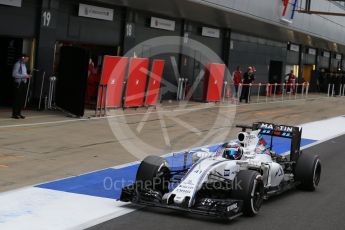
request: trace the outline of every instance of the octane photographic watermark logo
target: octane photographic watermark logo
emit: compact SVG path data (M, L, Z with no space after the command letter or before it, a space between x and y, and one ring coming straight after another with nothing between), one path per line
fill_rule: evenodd
M106 191L118 191L129 185L129 187L135 188L154 189L158 189L162 187L162 185L170 190L170 191L176 188L180 184L177 181L173 182L169 179L161 178L156 178L153 180L149 180L145 181L141 180L135 181L137 180L127 180L123 178L119 180L114 180L110 177L106 177L103 181L103 186ZM209 190L227 191L232 190L243 190L243 181L236 178L230 183L225 183L220 181L213 183L205 183L202 189ZM195 187L191 187L192 190ZM176 191L184 192L180 190Z
M139 44L128 52L125 56L130 57L148 58L151 62L155 59L164 59L166 63L162 79L160 92L161 98L166 96L172 99L160 104L154 108L146 108L119 110L112 110L108 112L108 123L115 137L128 153L132 155L138 160L142 160L149 155L160 155L199 147L222 142L227 140L236 114L236 106L232 104L224 102L220 103L204 103L200 101L203 97L206 66L211 63L223 63L222 59L208 47L190 38L174 36L165 36L148 40ZM224 81L230 76L230 71L226 69ZM149 71L148 76L153 75ZM180 70L185 67L185 71ZM147 72L144 68L142 71ZM182 97L176 96L178 94Z

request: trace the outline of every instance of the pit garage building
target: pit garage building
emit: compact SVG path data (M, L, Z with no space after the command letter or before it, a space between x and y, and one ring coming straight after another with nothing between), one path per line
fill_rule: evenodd
M123 55L145 40L161 36L181 36L181 47L191 39L198 41L214 51L233 72L237 66L241 66L243 71L248 66L255 66L257 70L257 82L282 82L285 74L294 69L300 80L313 81L313 72L318 71L337 71L345 66L344 58L345 50L345 17L326 15L298 13L308 7L307 1L259 0L246 1L240 0L101 0L97 1L57 0L0 0L0 106L9 106L12 100L11 85L11 73L13 64L20 53L28 53L31 57L30 68L40 70L35 75L30 96L34 102L39 96L44 71L48 77L58 73L61 48L65 46L79 47L87 51L96 66L100 66L104 55ZM176 86L175 68L179 70L180 74L193 82L202 67L196 60L200 53L196 52L190 57L177 54L160 56L167 62L163 79ZM328 9L328 12L345 13L344 3L334 1L318 0L310 6L315 10ZM176 92L165 92L162 99L176 99ZM141 47L143 57L150 57L150 47ZM48 93L48 80L43 85L43 96Z

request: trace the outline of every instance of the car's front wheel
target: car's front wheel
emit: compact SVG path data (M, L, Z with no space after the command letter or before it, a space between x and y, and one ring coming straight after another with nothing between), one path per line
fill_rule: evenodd
M170 171L167 164L166 160L161 157L155 156L148 156L143 160L139 166L136 176L136 183L137 189L142 190L142 189L146 190L150 189L161 192L163 194L169 191Z
M257 172L252 170L243 170L238 173L234 181L234 186L230 196L234 199L243 200L243 208L242 208L244 215L248 216L252 216L257 215L259 211L263 202L264 190L264 185L262 180L262 176Z

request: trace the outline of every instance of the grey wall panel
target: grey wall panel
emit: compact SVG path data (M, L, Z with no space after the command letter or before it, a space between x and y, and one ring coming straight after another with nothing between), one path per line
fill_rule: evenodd
M171 59L173 58L178 65L180 63L180 55L176 53L164 53L161 55L155 56L151 56L151 50L155 48L145 46L140 44L150 39L162 36L181 36L182 30L182 23L180 20L172 19L170 20L175 20L175 31L171 31L159 29L151 28L150 23L151 17L157 17L165 19L171 19L166 17L148 13L144 12L136 12L134 25L135 27L134 38L125 40L124 46L126 55L133 56L133 53L127 53L135 46L137 47L136 54L140 57L147 57L153 59L162 59L166 61L166 63L163 75L163 84L162 99L172 99L176 98L177 85L176 75L175 74ZM171 87L173 84L176 88ZM178 70L178 66L176 67ZM161 51L164 52L164 50Z
M338 67L342 66L341 65L341 60L337 60L333 58L331 60L331 70L333 71L337 71Z
M286 60L287 64L292 65L298 65L299 63L299 54L300 56L299 52L289 51L287 51L287 53Z
M316 57L315 55L305 54L304 55L304 64L312 64L312 65L316 64Z
M60 6L58 18L58 25L56 29L56 40L73 41L77 41L83 43L95 44L112 46L116 46L121 44L122 39L121 35L124 15L122 8L111 7L107 6L105 7L113 8L115 13L114 20L112 21L107 21L90 18L80 17L78 15L78 11L79 3L75 1L61 1ZM98 6L100 4L95 4Z
M223 39L223 35L222 33L220 38L213 38L201 36L201 32L199 31L192 34L191 34L190 38L195 40L201 43L209 48L214 52L222 59L223 49L223 42L222 37ZM201 28L199 25L197 28Z
M225 60L223 48L224 40L224 33L221 28L217 28L207 25L201 23L193 22L186 22L188 29L188 35L189 39L192 39L198 42L207 47L207 49L194 52L194 57L188 57L188 64L187 68L181 66L181 73L189 79L189 83L190 85L194 84L197 78L201 71L205 71L206 66L200 63L207 64L211 62L220 62ZM202 26L214 28L220 30L220 37L218 38L208 37L202 36ZM204 82L204 78L199 82L198 87L194 90L193 98L196 100L201 100L203 96ZM215 60L206 60L208 57L206 52L209 48L214 53L219 61ZM197 61L196 58L200 58L202 60Z
M321 68L327 68L328 70L329 66L329 58L327 58L319 56L318 59L318 67Z
M285 63L286 56L287 52L285 44L261 38L259 38L242 34L235 33L231 36L233 43L233 48L230 52L230 64L229 68L232 73L239 65L244 73L246 71L248 66L253 66L257 69L256 78L256 82L261 82L263 83L268 82L269 72L269 66L271 61L280 61Z
M181 22L180 20L172 19L176 21L176 24L175 31L171 31L159 29L151 28L150 25L150 21L151 17L159 17L165 19L170 19L166 17L162 16L158 16L156 15L143 12L139 12L136 17L135 28L135 41L137 44L146 40L160 36L180 36L181 34Z
M24 0L21 8L17 7L12 7L8 6L0 5L0 35L19 37L36 37L36 26L39 13L40 5L40 1L36 0Z

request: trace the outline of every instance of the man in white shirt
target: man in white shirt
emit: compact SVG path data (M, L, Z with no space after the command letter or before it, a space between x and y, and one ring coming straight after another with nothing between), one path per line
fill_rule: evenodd
M28 55L23 54L15 64L13 68L12 77L13 75L14 81L14 96L13 107L12 118L17 119L25 119L25 118L21 113L22 108L24 104L25 96L25 91L27 80L31 77L28 73L26 65L28 63L29 59Z

